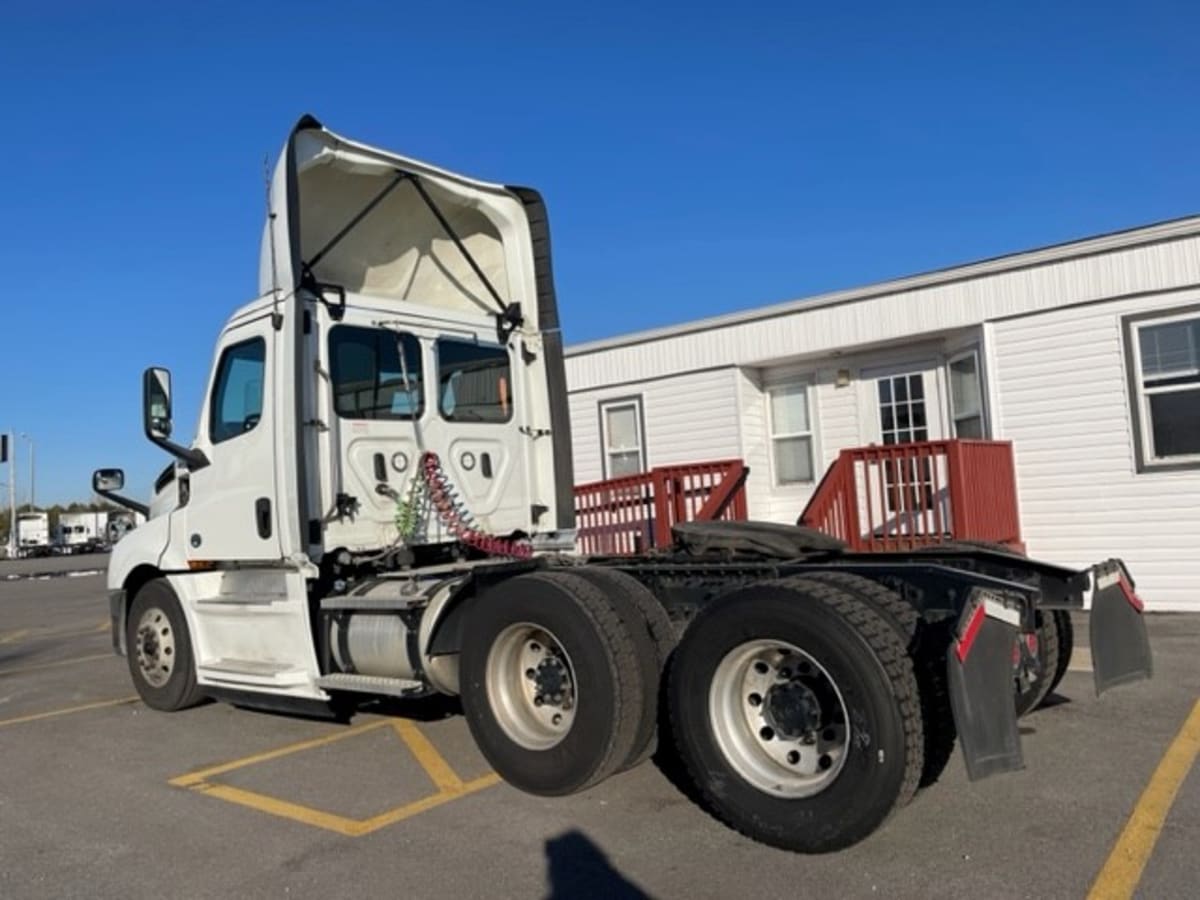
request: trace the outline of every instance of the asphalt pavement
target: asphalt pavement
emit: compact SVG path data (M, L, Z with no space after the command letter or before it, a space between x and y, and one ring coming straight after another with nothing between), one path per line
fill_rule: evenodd
M1162 615L1149 619L1158 677L1095 698L1085 653L1046 706L1022 721L1026 770L971 784L957 756L944 775L868 840L839 854L805 858L755 844L710 819L652 762L569 799L537 799L505 786L488 771L453 703L433 701L367 709L348 725L256 712L213 702L176 715L151 712L135 699L125 662L111 653L102 575L5 581L7 568L0 562L0 897L204 897L823 897L1084 897L1096 884L1143 793L1160 772L1200 694L1200 616ZM1140 845L1147 859L1135 882L1142 897L1193 897L1200 872L1200 777L1186 768L1156 841ZM99 557L50 561L92 569Z

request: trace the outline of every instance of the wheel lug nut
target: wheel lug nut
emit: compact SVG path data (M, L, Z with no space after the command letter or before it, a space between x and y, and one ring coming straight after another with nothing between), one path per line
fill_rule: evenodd
M533 702L536 707L540 707L544 705L545 701L543 696L539 694L535 697Z
M525 671L526 678L533 680L536 676L536 671L532 668L530 668Z
M541 646L536 642L531 642L529 645L529 650L532 652L537 653L541 651Z
M754 664L755 671L759 674L766 674L769 670L769 666L765 662L759 661Z
M762 704L762 697L757 693L753 693L749 695L748 700L749 704L756 707Z
M779 670L779 677L785 680L791 679L792 673L789 667L784 667Z
M831 741L835 739L836 733L834 729L830 728L826 728L822 733L822 738L827 741Z
M790 751L787 755L787 760L790 764L795 765L799 763L800 759L800 753L796 751Z
M561 714L555 714L552 719L552 723L555 725L561 724L562 718Z
M775 733L771 727L763 727L760 731L760 737L764 740L768 741L773 739Z
M822 770L828 770L832 765L832 758L827 754L823 754L819 759L819 765Z

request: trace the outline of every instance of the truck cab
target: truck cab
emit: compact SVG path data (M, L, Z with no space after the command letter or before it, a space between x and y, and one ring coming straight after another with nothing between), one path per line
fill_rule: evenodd
M308 611L309 584L335 581L366 566L395 570L453 561L463 555L463 533L505 541L519 553L570 548L574 542L570 463L561 342L551 273L545 208L537 192L481 182L338 137L307 116L293 130L275 167L260 250L259 295L232 314L219 335L193 441L175 444L170 371L150 368L144 377L144 431L175 458L156 482L150 520L114 548L109 587L126 605L132 590L147 577L167 577L193 620L200 680L322 700ZM434 509L426 486L432 477L454 492L445 509ZM271 627L248 629L247 619L261 619Z

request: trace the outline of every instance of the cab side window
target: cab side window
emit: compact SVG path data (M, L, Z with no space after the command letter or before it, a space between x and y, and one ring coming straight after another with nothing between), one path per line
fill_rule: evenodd
M209 433L211 441L215 444L251 431L260 421L263 405L263 385L265 369L265 341L261 338L255 338L227 347L220 358L209 417Z
M511 420L512 408L510 391L511 373L508 351L504 347L451 339L439 339L437 345L439 388L439 409L443 418L449 421L502 423Z

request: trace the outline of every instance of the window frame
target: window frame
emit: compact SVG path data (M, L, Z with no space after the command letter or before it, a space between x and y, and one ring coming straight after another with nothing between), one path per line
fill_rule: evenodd
M764 401L766 406L767 435L770 448L770 463L773 487L788 489L815 485L819 479L817 464L817 428L814 397L814 380L810 375L770 381L764 385ZM807 410L808 430L803 432L776 433L775 429L773 395L778 392L797 387L802 387ZM807 480L781 481L776 454L777 441L804 437L809 439L809 449L811 478Z
M932 369L913 369L900 367L872 377L871 382L874 409L880 445L891 446L908 443L923 443L935 439L930 435L933 431L931 409L937 411L942 403L936 393L939 388L937 383L936 364L934 360ZM902 403L909 411L909 425L903 429L899 427L896 411ZM910 441L898 441L888 444L887 431L895 433L907 430L910 434ZM924 414L924 424L920 426L914 424L913 409L914 403L920 403ZM905 400L897 400L895 384L898 379L905 379ZM922 397L914 401L911 386L914 377L920 380ZM890 429L884 428L883 415L886 407L892 411L893 423ZM926 373L932 371L935 395L931 398L925 378ZM880 385L887 380L890 400L884 401L880 395ZM916 431L924 431L925 435L922 439L916 436Z
M405 422L412 421L420 422L424 417L427 407L427 364L424 343L418 335L412 332L374 326L343 322L335 325L330 329L326 341L328 356L330 400L333 412L339 419L349 421ZM388 335L397 340L410 339L415 342L420 368L416 393L418 402L416 413L378 415L378 407L373 407L376 415L364 415L361 410L354 413L347 413L338 408L339 365L334 343L336 335L347 331L370 332L376 335L375 366L373 385L373 395L377 399L382 383L381 379L382 367L379 363L378 334Z
M610 449L608 438L607 411L624 407L632 407L635 411L637 437L639 442L638 449L640 466L637 474L643 474L649 470L648 451L646 439L643 394L610 398L598 401L597 407L598 411L602 470L602 481L612 478L635 477L631 475L614 476L610 474L610 456L615 452L630 452Z
M513 374L514 370L512 354L507 346L480 341L476 339L445 335L440 335L433 340L434 369L436 373L435 390L437 412L440 419L444 422L459 425L504 425L512 422L515 414L515 393L513 385ZM453 414L447 415L443 407L443 390L441 356L441 346L445 343L452 343L497 350L505 356L507 363L508 406L506 418L500 419L479 419L455 418Z
M946 390L949 409L949 430L954 439L991 440L991 430L981 348L977 343L947 357L945 364ZM978 438L961 438L958 434L958 421L960 417L955 407L953 374L950 368L953 364L970 356L975 356L975 372L979 390L979 408L977 414L981 421L982 435ZM973 416L961 416L961 418L969 418Z
M1143 327L1166 324L1200 317L1200 304L1191 304L1120 317L1126 370L1127 394L1135 456L1135 469L1138 474L1149 473L1186 471L1200 469L1200 454L1173 457L1157 458L1153 457L1153 440L1150 432L1149 395L1145 390L1140 348L1139 331Z
M252 336L225 346L219 356L213 377L213 384L208 406L208 440L213 447L253 432L261 422L263 413L266 407L268 366L267 361L267 342L263 336ZM260 387L260 404L259 419L250 427L237 432L218 437L216 430L218 422L224 424L224 420L218 414L218 401L227 387L227 380L223 383L222 377L227 360L236 350L258 343L262 348L262 375Z

